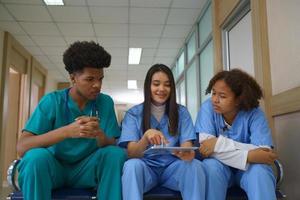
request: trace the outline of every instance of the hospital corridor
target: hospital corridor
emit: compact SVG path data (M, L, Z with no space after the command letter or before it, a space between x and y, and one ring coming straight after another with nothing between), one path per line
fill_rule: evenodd
M59 200L84 199L165 200L169 199L198 200L266 200L271 199L300 200L300 157L298 152L300 137L300 25L300 0L46 0L0 0L0 200Z

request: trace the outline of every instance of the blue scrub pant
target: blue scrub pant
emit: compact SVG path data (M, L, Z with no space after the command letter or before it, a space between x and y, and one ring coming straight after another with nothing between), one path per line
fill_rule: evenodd
M113 200L121 200L121 174L123 165L126 159L126 155L124 150L115 146L106 146L108 147L100 148L78 163L72 164L63 164L55 158L53 154L45 148L35 148L26 152L19 165L19 175L18 180L25 200L51 200L51 190L57 188L67 186L65 187L82 188L97 187L97 195L98 199Z
M206 200L225 200L227 190L231 185L236 184L240 186L247 194L249 200L275 200L276 198L275 190L276 186L276 182L271 166L263 164L250 164L248 169L246 171L238 170L229 167L223 164L217 160L213 158L203 159L203 163L206 174Z
M198 160L193 160L190 162L177 159L175 161L165 168L161 168L149 167L145 162L140 159L130 159L125 162L123 170L122 183L123 196L123 200L143 200L143 194L151 189L158 184L176 191L180 191L183 199L188 200L205 200L205 175L202 163Z

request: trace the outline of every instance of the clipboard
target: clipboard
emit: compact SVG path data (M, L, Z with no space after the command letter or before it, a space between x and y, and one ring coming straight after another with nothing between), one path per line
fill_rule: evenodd
M198 147L176 147L160 146L153 146L149 148L144 151L143 153L146 154L152 153L161 154L169 153L170 154L174 151L189 151L198 149Z

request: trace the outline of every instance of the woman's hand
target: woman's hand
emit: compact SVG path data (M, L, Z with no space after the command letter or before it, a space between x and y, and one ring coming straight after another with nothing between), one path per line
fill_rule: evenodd
M268 148L258 148L256 149L250 150L248 153L248 160L246 160L250 163L255 163L268 164L270 165L274 163L275 159L277 159L277 154L272 150Z
M178 150L180 151L173 151L173 154L180 158L181 160L190 161L194 159L195 155L195 151L193 150L186 151L182 151ZM187 141L183 143L179 146L184 147L192 147L192 145L193 145L191 141Z
M200 145L199 150L202 156L206 158L207 157L211 156L214 152L214 148L218 138L214 137L212 137L212 138L204 140Z
M195 156L195 152L194 150L191 150L187 151L173 151L173 154L178 157L182 160L189 161L193 160Z
M128 152L128 156L131 158L138 158L143 157L143 153L145 150L149 145L149 144L156 145L167 144L169 143L165 138L162 132L159 131L154 129L148 129L144 134L142 138L137 142L129 142L127 148Z
M146 139L148 143L153 144L151 145L155 145L168 144L169 143L165 138L162 132L159 131L155 129L148 129L144 134L142 139Z

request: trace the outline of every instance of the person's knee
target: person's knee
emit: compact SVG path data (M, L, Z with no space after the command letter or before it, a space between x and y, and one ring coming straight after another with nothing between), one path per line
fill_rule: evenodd
M195 175L196 176L201 179L205 179L205 173L203 163L200 161L195 159L190 162L189 163L188 171Z
M203 163L200 161L196 159L194 159L190 162L192 166L196 168L200 168L203 169Z
M134 159L130 159L126 161L123 168L123 172L124 174L129 172L133 172L138 174L142 172L144 166L143 161L139 159L133 158Z
M251 164L246 172L247 175L253 179L262 180L264 180L268 178L272 178L273 180L273 172L270 166L263 164Z
M35 168L43 168L48 164L49 160L49 159L52 155L47 149L43 148L34 148L32 149L27 151L21 161L20 166L28 167L32 169Z
M208 159L203 160L203 164L206 177L206 181L207 179L210 183L214 183L215 184L217 183L228 186L226 185L229 184L229 183L231 176L232 173L230 168L222 163L216 159L212 158Z
M52 155L47 149L43 148L33 148L35 149L28 150L18 165L19 176L18 177L19 184L22 189L24 183L26 185L26 181L35 179L38 176L42 176L47 172L47 168L49 164L49 160Z
M108 146L104 148L107 152L107 157L106 155L107 160L114 162L119 162L123 164L126 160L127 159L127 155L124 149L121 148L116 146Z
M263 192L267 190L270 195L270 191L276 192L275 191L276 183L275 178L273 174L272 168L270 166L263 164L251 164L247 170L243 175L241 181L241 186L248 194L249 195L254 195L254 194L259 196L265 193Z
M203 166L206 172L206 173L211 174L217 174L222 173L223 170L226 170L226 166L216 159L210 158L211 159L207 159L203 160Z
M194 159L193 160L189 162L185 161L181 161L181 163L180 163L183 168L188 169L188 171L199 172L205 171L204 170L204 168L202 162L198 160Z

